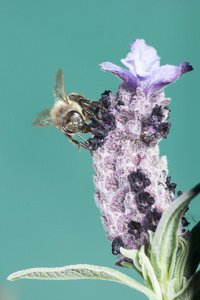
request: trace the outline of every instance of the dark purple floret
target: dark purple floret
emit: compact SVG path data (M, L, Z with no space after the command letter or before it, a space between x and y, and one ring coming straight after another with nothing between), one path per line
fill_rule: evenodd
M182 195L184 193L182 191L178 191L177 193L178 197Z
M153 205L155 202L154 198L150 196L151 195L147 192L141 192L143 193L139 193L138 196L138 207L144 209L149 209L151 205Z
M184 214L189 210L189 206L187 206L185 210Z
M91 116L90 119L91 122L90 123L88 126L92 131L97 128L102 127L103 128L103 126L101 124L100 120L97 120L99 119L95 116Z
M168 122L164 122L158 125L155 133L154 136L159 139L159 138L163 137L161 138L167 138L169 131L171 127L171 123Z
M108 110L110 108L111 104L110 100L109 99L109 95L111 92L109 89L108 91L106 90L105 92L101 94L101 98L100 101L102 102L102 106L101 109L105 109Z
M166 120L169 119L171 110L170 109L168 105L163 108L167 110L168 110L168 115L166 119Z
M172 183L171 182L171 176L168 176L166 179L166 184L169 190L175 194L175 189L177 185L178 184Z
M163 113L162 107L156 104L156 106L154 107L150 116L148 119L148 121L152 124L159 124L162 120L164 116Z
M187 221L186 217L182 217L181 222L183 227L187 227L190 223Z
M93 134L95 137L96 138L103 142L103 141L106 136L106 134L104 130L100 128L95 129L93 130Z
M171 111L168 105L167 105L163 108L166 109L170 112L171 112Z
M120 247L123 247L124 246L122 241L121 239L116 237L112 242L112 254L117 255L120 253Z
M93 132L94 137L93 138L89 138L88 141L90 151L94 151L96 150L103 145L104 140L106 135L104 131L100 128L96 129Z
M111 103L109 97L111 91L104 91L106 92L102 93L100 101L101 101L101 107L97 109L94 111L95 115L91 116L90 119L90 124L87 126L91 129L93 137L88 139L89 148L92 154L92 151L95 151L104 144L106 137L110 131L115 129L116 127L115 119L114 115L110 112Z
M103 123L105 129L109 131L110 131L116 128L115 119L114 115L110 113L106 112L103 115L102 119L102 123Z
M119 102L117 102L120 107L120 105L123 106L126 104L121 100L121 99L117 101Z
M150 209L146 214L146 218L148 219L149 223L147 226L148 229L154 231L155 231L159 221L162 215L162 212L160 211L156 208L155 208L151 211Z
M139 239L140 237L140 235L143 229L142 230L142 226L139 222L131 221L130 221L128 225L128 228L131 228L128 230L128 234L129 233L134 235L136 239Z
M104 144L103 143L102 141L97 139L98 138L90 138L86 141L88 141L89 149L91 152L94 151L95 151L100 147Z
M145 188L151 184L151 181L147 178L146 177L145 173L139 169L135 172L136 171L131 172L129 176L128 177L130 183L131 189L132 191L140 193L144 191Z

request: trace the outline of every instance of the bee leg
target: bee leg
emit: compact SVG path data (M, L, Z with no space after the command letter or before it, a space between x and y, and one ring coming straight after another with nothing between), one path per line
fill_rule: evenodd
M101 107L101 103L103 102L99 101L94 101L86 99L83 99L83 98L79 100L81 106L92 109L92 108L96 108Z
M84 133L92 133L93 130L88 126L86 126L83 132Z
M85 108L82 110L82 111L84 115L94 116L94 112L91 111Z
M75 134L73 135L75 135L82 139L82 141L83 139L86 145L88 144L88 141L84 139L81 135L73 133Z
M73 137L65 133L66 136L69 141L75 145L78 145L78 150L79 152L81 147L82 147L87 150L89 151L89 149L88 145L87 145L72 138Z

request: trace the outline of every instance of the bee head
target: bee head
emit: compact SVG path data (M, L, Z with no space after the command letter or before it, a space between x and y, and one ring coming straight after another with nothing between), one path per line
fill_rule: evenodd
M67 114L65 122L62 127L62 128L65 132L70 134L71 133L78 133L83 131L85 126L84 120L83 119L80 113L76 111L72 110Z

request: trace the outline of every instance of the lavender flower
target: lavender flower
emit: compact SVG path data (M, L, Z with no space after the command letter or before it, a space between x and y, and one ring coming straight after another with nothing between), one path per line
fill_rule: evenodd
M170 65L160 66L160 60L155 49L146 45L144 40L137 39L130 45L131 51L122 62L129 70L124 69L108 62L102 63L102 69L116 75L123 81L119 87L117 94L113 95L110 91L103 94L104 100L104 112L106 106L108 115L112 125L108 131L104 115L96 128L93 121L94 136L90 143L93 154L93 163L95 172L94 181L96 190L95 199L102 215L102 221L106 231L108 240L112 242L112 254L119 255L119 259L124 259L119 250L122 245L126 249L140 249L142 245L149 245L149 230L155 231L162 214L175 198L175 184L170 183L171 178L167 176L168 172L166 156L159 157L158 143L168 135L171 125L167 120L169 116L169 110L168 106L170 99L165 97L162 88L175 81L185 73L194 69L186 62L174 67ZM98 135L95 136L95 130L101 132L101 142L99 142Z
M186 72L191 71L192 67L187 63L182 63L178 67L168 65L161 67L155 49L145 44L144 40L137 40L131 44L131 51L122 62L129 67L129 71L118 67L110 63L102 64L103 69L120 77L123 82L119 87L117 94L113 95L110 91L105 91L101 96L101 104L92 115L89 128L93 135L88 141L89 149L93 155L96 173L94 180L97 192L95 197L102 214L103 223L107 233L107 237L112 243L112 253L120 258L116 265L134 269L144 278L144 285L120 272L109 268L84 264L74 265L56 268L33 268L16 272L9 276L8 281L23 278L54 280L85 279L96 279L114 281L128 286L144 293L150 300L161 299L199 299L200 291L199 279L200 274L197 270L200 262L200 222L192 229L187 240L183 238L187 236L187 232L182 228L189 225L185 217L185 213L191 200L200 192L200 183L184 194L178 190L178 198L174 203L176 184L171 182L171 177L167 176L167 161L165 156L159 158L158 142L168 135L171 125L167 120L170 111L167 105L171 100L164 97L164 92L159 90L177 79Z

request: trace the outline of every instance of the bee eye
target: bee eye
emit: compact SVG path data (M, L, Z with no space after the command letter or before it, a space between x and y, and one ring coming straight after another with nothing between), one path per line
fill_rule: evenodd
M74 111L70 111L67 115L66 122L64 125L65 129L70 132L73 133L77 133L82 131L84 126L85 126L84 121L82 117L78 112Z

